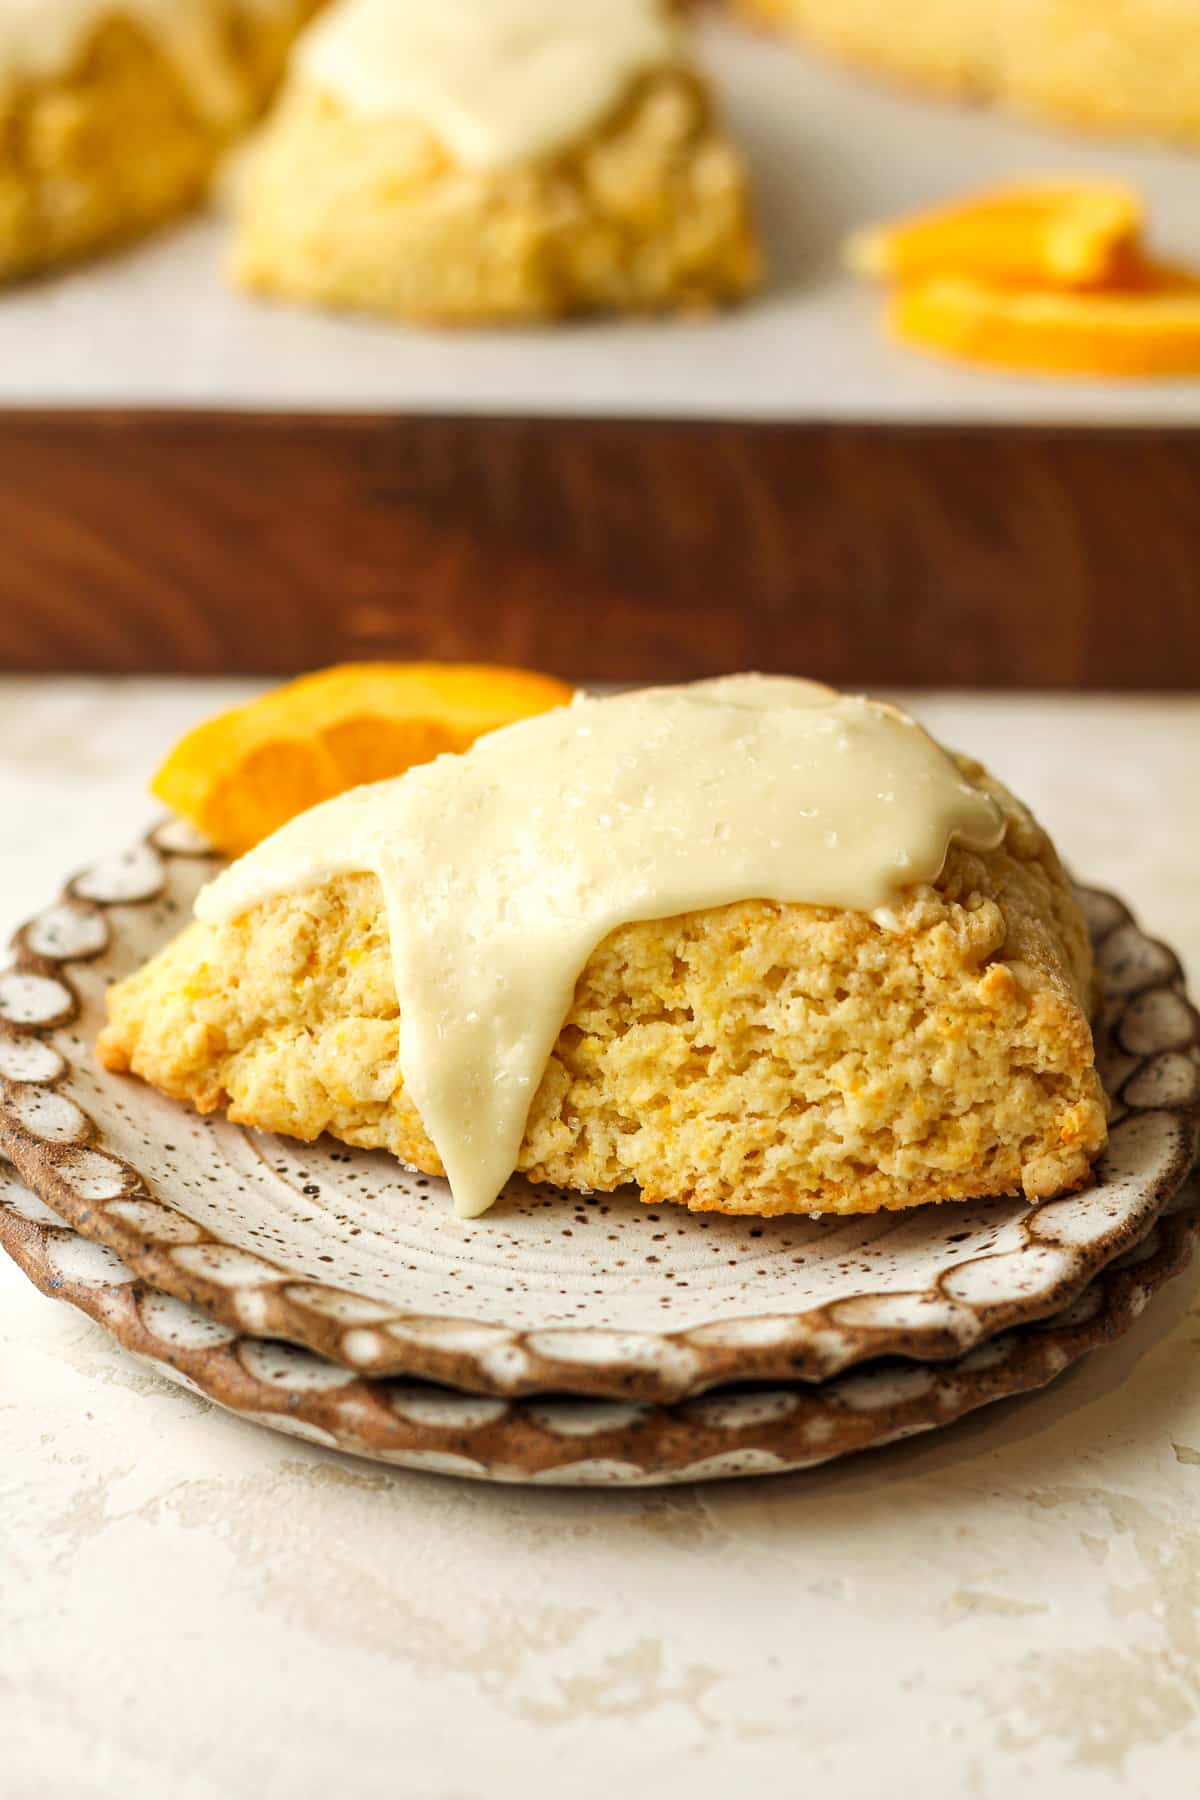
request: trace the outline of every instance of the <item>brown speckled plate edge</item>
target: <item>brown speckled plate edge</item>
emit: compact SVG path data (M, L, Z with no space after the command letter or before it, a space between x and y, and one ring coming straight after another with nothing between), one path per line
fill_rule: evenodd
M1003 1333L953 1361L932 1365L891 1362L838 1376L827 1382L717 1392L668 1406L568 1397L509 1399L479 1397L410 1381L364 1377L294 1346L240 1336L201 1310L149 1288L109 1250L81 1237L33 1200L29 1209L12 1191L0 1197L0 1244L45 1295L68 1302L106 1329L121 1345L171 1379L248 1421L331 1448L394 1465L481 1480L575 1486L642 1486L787 1472L809 1468L948 1425L983 1406L1044 1387L1090 1351L1118 1337L1133 1324L1156 1289L1187 1265L1200 1232L1195 1192L1182 1196L1190 1209L1162 1215L1139 1244L1107 1266L1068 1308L1049 1319Z
M1031 1211L1022 1226L1028 1249L1054 1250L1063 1272L1034 1291L966 1301L948 1292L947 1281L973 1266L970 1258L951 1267L924 1293L903 1297L931 1304L931 1323L915 1327L863 1319L873 1300L880 1315L897 1295L855 1295L853 1320L838 1301L715 1330L706 1324L672 1332L623 1333L628 1353L605 1358L571 1356L571 1339L589 1337L591 1327L561 1327L553 1335L558 1355L547 1351L531 1331L491 1332L486 1353L446 1340L447 1316L393 1315L398 1323L439 1328L441 1340L362 1330L296 1294L297 1285L265 1259L244 1258L250 1270L237 1291L177 1262L169 1236L161 1242L107 1209L113 1202L151 1196L153 1189L136 1168L102 1149L99 1157L112 1171L107 1185L76 1180L71 1167L81 1148L99 1149L95 1122L69 1098L70 1061L48 1039L79 1010L69 969L99 956L110 946L113 913L162 900L174 860L212 857L209 848L179 821L170 821L128 851L70 881L61 899L15 934L13 966L0 977L0 1145L31 1189L84 1236L109 1247L144 1280L241 1331L251 1315L256 1333L291 1341L365 1375L413 1375L475 1392L507 1395L556 1392L651 1402L671 1402L735 1380L821 1380L861 1362L889 1355L925 1360L952 1358L1002 1330L1052 1314L1070 1303L1105 1264L1137 1242L1184 1180L1194 1157L1200 1113L1200 1021L1185 995L1181 968L1173 952L1140 932L1120 900L1092 890L1081 889L1110 991L1108 1029L1127 1055L1115 1099L1113 1142L1145 1122L1168 1121L1170 1148L1132 1216L1080 1244L1055 1234L1054 1202ZM221 1244L211 1233L192 1226L187 1244ZM159 1191L153 1198L169 1214L171 1198Z

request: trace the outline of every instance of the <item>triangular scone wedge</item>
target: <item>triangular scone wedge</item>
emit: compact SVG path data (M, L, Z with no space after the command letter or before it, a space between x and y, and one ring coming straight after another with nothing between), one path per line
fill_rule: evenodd
M356 115L334 96L294 74L243 173L232 269L236 283L252 291L335 308L363 309L433 324L519 322L601 311L653 312L704 309L738 299L758 285L761 270L745 168L716 116L704 79L691 68L663 68L643 75L610 117L555 154L505 169L461 165L420 119Z
M962 765L1000 800L1009 822L1002 848L978 855L953 847L940 881L904 900L888 930L864 914L753 901L615 930L591 956L532 1107L518 1165L530 1178L593 1191L637 1182L646 1200L735 1213L858 1212L1020 1191L1035 1199L1079 1188L1106 1138L1106 1112L1088 1023L1094 970L1085 925L1049 839L1025 809L972 763ZM194 924L140 971L113 989L98 1055L109 1070L129 1071L206 1113L223 1107L234 1121L309 1140L326 1131L352 1145L385 1149L431 1175L443 1171L397 1073L398 1020L387 928L375 877L360 875L262 905L229 925Z
M66 6L63 0L42 0L39 7L0 5L0 282L133 239L200 202L221 155L259 115L281 76L292 39L315 9L318 0L178 0L170 7L131 5L128 0L97 0L94 6Z
M1149 4L1144 0L912 0L892 6L880 0L730 0L733 9L752 23L778 27L875 76L976 102L991 102L1077 128L1165 137L1193 146L1200 142L1200 89L1195 75L1200 57L1200 12L1191 4Z

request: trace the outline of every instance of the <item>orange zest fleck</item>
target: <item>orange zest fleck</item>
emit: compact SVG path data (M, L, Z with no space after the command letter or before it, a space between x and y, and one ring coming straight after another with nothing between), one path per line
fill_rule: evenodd
M461 752L484 733L568 702L573 690L550 675L486 664L343 664L294 681L199 725L177 743L152 781L152 791L226 853L239 856L300 811L362 783L388 778L448 751Z

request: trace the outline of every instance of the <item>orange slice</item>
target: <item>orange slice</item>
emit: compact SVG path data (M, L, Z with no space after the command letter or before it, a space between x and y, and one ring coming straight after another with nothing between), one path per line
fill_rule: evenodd
M943 278L901 286L890 299L887 317L890 332L899 342L943 355L979 363L1054 374L1136 377L1200 374L1200 289L1183 284L1125 292L1077 293L1003 289L960 278Z
M1069 293L1021 292L948 276L940 281L920 281L895 290L886 319L894 339L945 356L1049 374L1103 374L1125 376L1200 374L1200 291L1186 284L1126 293Z
M942 275L963 275L1002 284L1076 288L1105 284L1116 275L1135 244L1143 221L1139 195L1123 185L1106 182L1044 181L995 191L855 233L847 244L846 259L853 272L870 277L907 281Z
M384 664L341 665L298 680L199 725L176 745L151 783L152 791L226 853L239 856L300 811L356 785L393 776L448 751L460 752L486 732L569 701L573 690L548 675L490 665Z
M1200 272L1185 266L1149 257L1136 250L1122 266L1109 291L1118 291L1128 293L1200 293Z

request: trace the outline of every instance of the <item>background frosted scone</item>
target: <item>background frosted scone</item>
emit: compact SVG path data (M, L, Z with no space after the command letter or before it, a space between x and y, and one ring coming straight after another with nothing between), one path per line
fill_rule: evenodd
M788 28L848 59L955 94L1005 102L1025 111L1085 127L1152 134L1200 143L1200 7L1171 0L912 0L900 7L885 0L733 0L735 11Z
M338 45L345 21L381 10L369 0L343 0L300 46L288 87L246 173L234 259L235 279L252 290L341 307L362 308L434 322L514 321L605 309L652 310L705 306L734 299L756 285L760 265L742 163L718 122L706 86L688 65L678 27L650 0L618 0L607 23L599 0L576 0L557 11L547 0L524 0L515 11L532 19L529 38L548 67L565 69L556 94L516 65L478 100L487 84L453 70L437 81L415 81L398 48L396 85L359 81L360 69ZM641 55L625 53L607 83L598 79L587 32L610 29L617 13L645 32ZM494 23L485 5L466 8L485 40ZM582 67L586 90L573 102L571 84ZM564 45L555 37L569 26L575 35ZM497 26L497 58L507 54Z
M0 279L16 277L138 235L198 201L227 142L255 118L275 87L296 30L313 11L319 0L8 0L0 10Z
M1003 807L1008 829L1000 849L976 853L954 846L936 886L904 901L893 932L862 913L751 901L661 921L623 925L589 959L531 1109L518 1166L532 1178L601 1191L637 1181L646 1199L741 1213L854 1212L1021 1190L1035 1198L1079 1187L1107 1135L1088 1019L1093 964L1083 923L1049 839L1019 802L964 763ZM196 924L112 993L99 1055L109 1069L133 1071L170 1095L249 1124L310 1140L326 1130L352 1145L383 1147L431 1174L442 1168L397 1074L398 1017L387 929L375 877L351 876L263 905L227 925Z

